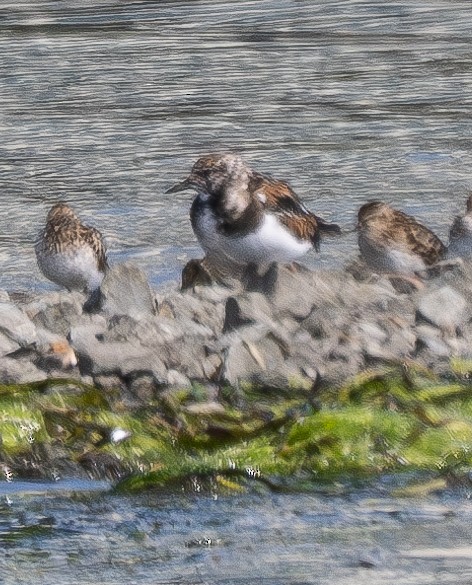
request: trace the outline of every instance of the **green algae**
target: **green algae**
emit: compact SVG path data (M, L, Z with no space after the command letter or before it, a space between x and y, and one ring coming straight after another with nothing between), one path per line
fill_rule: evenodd
M117 471L117 489L128 491L157 488L206 486L213 491L236 491L260 484L274 488L304 489L319 482L366 479L399 472L428 472L435 485L447 485L450 478L467 475L472 463L472 400L469 379L453 369L447 379L422 368L403 364L363 372L340 388L320 391L297 386L279 393L247 385L232 392L230 388L220 389L218 402L213 401L203 384L189 389L163 391L161 396L152 403L131 409L125 407L120 397L74 381L57 380L35 385L0 387L0 462L14 469L20 460L34 459L44 470L54 466L57 453L78 465L96 460L112 462ZM113 440L115 430L125 431L125 440Z

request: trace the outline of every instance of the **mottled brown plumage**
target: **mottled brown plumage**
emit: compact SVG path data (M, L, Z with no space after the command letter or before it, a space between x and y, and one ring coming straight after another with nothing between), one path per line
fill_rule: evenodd
M376 270L387 272L414 272L419 271L440 261L444 256L446 249L442 242L434 233L411 216L403 212L394 209L385 203L376 201L363 205L358 212L358 225L359 247L364 258L369 265Z
M326 222L308 210L290 187L286 183L258 173L247 166L239 156L211 154L200 158L194 165L188 178L168 191L173 192L194 188L198 193L191 210L192 226L202 246L208 254L219 255L238 264L256 263L260 264L276 261L291 261L300 257L312 247L319 248L320 233L340 233L339 226Z
M72 209L66 203L58 203L52 207L47 216L46 228L43 233L45 243L50 250L56 252L64 252L85 245L91 248L97 260L97 266L100 271L105 271L108 267L106 252L106 248L101 234L96 228L83 225L78 217Z
M92 290L97 287L108 267L105 244L99 231L95 228L83 225L71 207L62 202L54 205L47 214L46 227L42 231L36 244L35 249L39 267L45 276L54 282L71 290Z

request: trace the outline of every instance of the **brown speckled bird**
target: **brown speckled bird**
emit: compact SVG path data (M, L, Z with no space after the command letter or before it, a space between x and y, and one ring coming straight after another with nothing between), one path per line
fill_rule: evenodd
M44 276L53 282L70 290L77 290L91 292L98 288L108 267L105 246L101 234L97 229L83 225L72 209L66 204L61 202L54 205L49 211L45 229L41 231L35 249L38 265Z
M212 154L200 158L194 165L188 178L167 191L171 193L193 188L197 193L191 208L191 223L196 236L207 255L227 263L243 266L248 264L267 265L273 262L293 262L313 248L319 249L320 235L326 233L340 234L339 226L327 222L309 211L286 183L255 172L238 156L233 154Z
M435 264L443 258L446 248L440 240L434 233L411 216L395 209L383 202L375 201L364 204L358 211L358 242L361 254L367 264L376 272L412 274L423 270Z

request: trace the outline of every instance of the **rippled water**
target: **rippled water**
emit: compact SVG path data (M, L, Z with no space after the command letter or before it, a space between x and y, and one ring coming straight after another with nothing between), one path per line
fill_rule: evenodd
M5 585L96 585L146 584L153 585L330 585L357 585L364 582L373 585L429 585L433 583L468 585L472 582L472 546L470 529L472 508L468 499L457 496L416 500L379 497L379 493L357 493L349 497L314 495L244 496L220 498L182 494L170 495L151 493L137 497L126 497L97 492L75 494L69 490L84 489L83 485L58 485L53 492L47 485L20 484L6 495L3 482L0 487L0 581Z
M257 169L288 180L313 210L348 227L353 225L356 208L367 199L382 197L421 217L445 239L451 218L461 207L471 183L472 13L469 0L407 0L401 1L339 0L137 1L101 0L3 1L0 6L0 171L1 183L0 236L1 288L48 288L35 265L32 244L50 203L62 198L74 204L85 220L106 234L113 261L133 258L146 269L154 285L176 277L186 259L200 253L188 221L190 194L164 195L165 189L187 173L193 161L204 152L238 150ZM324 244L321 255L310 254L306 261L317 266L338 266L357 252L354 234Z
M165 195L163 191L187 173L194 160L205 152L230 150L240 152L257 170L288 180L313 211L351 228L357 207L367 199L384 198L423 219L445 239L452 216L460 210L471 183L472 153L472 9L469 0L317 0L182 0L172 1L68 0L0 2L0 289L49 288L36 267L32 247L49 205L60 198L71 202L85 220L106 234L112 262L132 258L146 269L154 285L176 278L185 260L200 253L188 221L190 194ZM254 583L281 585L384 583L409 584L472 583L470 529L472 512L468 499L405 501L367 497L276 496L212 499L207 497L149 495L138 498L59 494L45 486L41 494L15 490L0 496L0 582L9 584L142 583L234 585ZM310 254L306 261L316 266L339 266L357 253L354 234L324 244L320 255ZM375 560L373 569L360 566L364 558Z

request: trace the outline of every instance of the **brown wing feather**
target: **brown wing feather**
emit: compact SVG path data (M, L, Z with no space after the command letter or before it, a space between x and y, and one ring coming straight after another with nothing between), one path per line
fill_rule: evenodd
M296 194L287 183L267 177L261 175L257 175L259 183L255 185L255 191L263 196L262 199L264 208L276 213L282 223L288 227L298 237L305 240L311 240L317 250L319 246L320 232L334 233L339 234L341 231L338 225L327 222L308 210L300 200Z
M262 195L262 204L264 208L276 214L281 222L295 235L302 240L312 241L318 251L319 244L319 229L316 216L310 212L301 202L296 194L286 183L266 177L262 177L256 192Z
M79 237L91 247L97 258L97 265L99 270L103 272L108 269L108 265L106 253L106 248L101 233L96 228L85 226L80 224L79 230Z
M433 232L410 216L401 212L396 212L394 220L391 225L392 230L390 236L394 240L399 243L403 243L410 250L422 258L426 265L431 265L439 261L447 250L441 241Z
M263 194L265 198L264 206L268 209L276 211L282 210L294 213L307 214L311 214L308 210L302 203L296 194L287 183L265 176L256 174L258 181L256 187L256 191Z
M314 241L319 239L318 226L315 216L297 216L288 214L284 214L279 216L280 221L292 232L299 238L303 240L309 240Z

